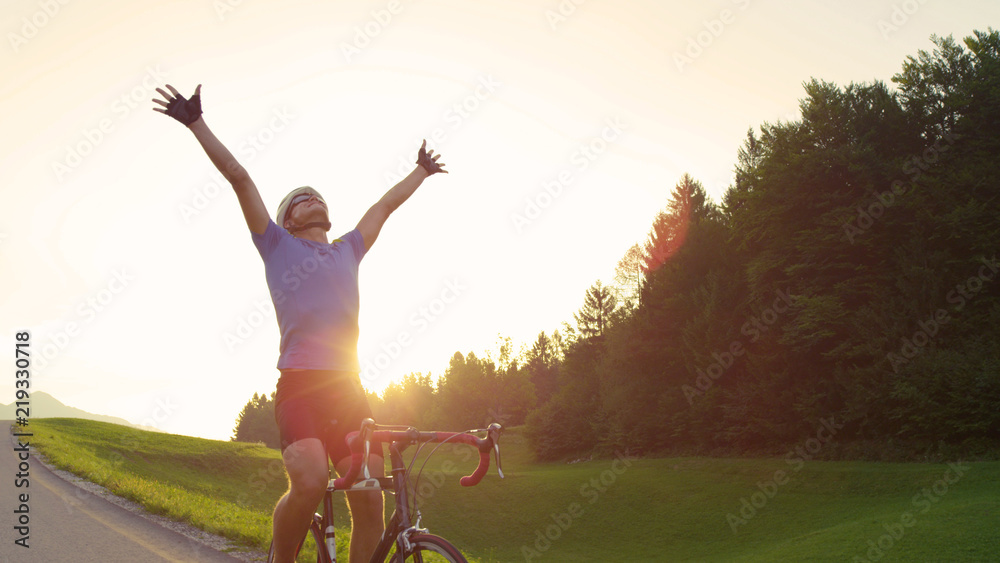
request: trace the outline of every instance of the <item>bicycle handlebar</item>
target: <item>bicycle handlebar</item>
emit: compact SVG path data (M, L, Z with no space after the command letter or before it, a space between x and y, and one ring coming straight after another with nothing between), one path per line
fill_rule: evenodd
M484 430L488 435L484 438L478 438L470 433L444 432L420 432L411 427L404 430L378 430L372 419L367 419L362 425L362 430L349 433L345 438L351 452L351 466L344 475L334 480L333 484L335 489L347 489L354 484L358 474L366 462L364 450L364 439L359 439L359 435L364 432L369 436L368 441L375 444L390 443L447 442L463 443L474 447L479 450L480 456L479 464L473 473L460 479L461 486L475 486L489 470L489 455L491 448L497 451L498 470L502 479L502 470L499 465L499 454L498 439L502 428L500 424L494 423Z

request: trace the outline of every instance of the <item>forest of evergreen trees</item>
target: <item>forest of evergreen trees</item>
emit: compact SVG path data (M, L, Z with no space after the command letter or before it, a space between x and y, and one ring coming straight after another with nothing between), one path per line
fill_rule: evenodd
M815 79L805 84L799 119L751 129L737 155L735 182L716 204L696 179L683 175L651 227L648 239L630 249L619 263L613 284L591 286L575 319L518 353L508 339L486 357L456 353L440 379L413 373L371 400L378 421L452 429L475 428L495 419L506 425L525 424L539 459L561 459L626 450L634 454L781 455L831 421L840 429L822 456L867 459L937 459L943 456L995 457L1000 448L1000 116L1000 33L991 29L963 40L932 37L934 48L906 59L891 88L879 81L841 87ZM256 395L239 418L234 440L251 435L240 431L270 401Z

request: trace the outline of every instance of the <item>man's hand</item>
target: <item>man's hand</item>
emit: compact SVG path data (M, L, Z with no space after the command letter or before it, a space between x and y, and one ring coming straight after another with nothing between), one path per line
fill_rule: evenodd
M197 120L202 114L200 95L201 84L197 86L193 96L189 100L182 96L172 85L167 84L166 87L170 90L171 94L169 94L159 87L157 91L166 101L153 98L154 102L164 107L165 109L157 108L153 107L154 110L165 114L177 120L188 127Z
M418 157L416 163L422 167L427 172L428 176L438 172L447 173L449 172L443 169L444 163L438 163L437 161L441 155L434 155L434 150L428 151L426 149L426 140L424 140L418 154Z

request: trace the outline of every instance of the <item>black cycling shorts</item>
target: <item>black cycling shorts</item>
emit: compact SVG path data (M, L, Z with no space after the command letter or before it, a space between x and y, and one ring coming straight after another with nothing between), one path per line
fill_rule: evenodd
M275 417L280 435L282 453L290 445L297 441L308 438L318 438L323 442L331 461L336 464L351 455L344 439L349 432L360 430L361 421L372 416L366 395L361 386L358 372L308 370L304 371L282 372L277 384L275 402Z

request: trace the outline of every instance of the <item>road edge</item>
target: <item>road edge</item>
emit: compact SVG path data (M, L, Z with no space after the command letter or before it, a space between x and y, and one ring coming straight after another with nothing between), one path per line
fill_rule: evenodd
M243 562L255 562L266 561L268 554L236 543L227 538L204 531L189 524L151 513L143 506L135 502L116 495L106 488L67 471L55 467L44 456L29 444L29 454L52 473L81 491L92 494L164 528L180 534L192 541L211 549L231 556ZM12 445L17 446L13 421L2 421L11 423L8 428ZM76 498L64 499L64 501L72 505Z

